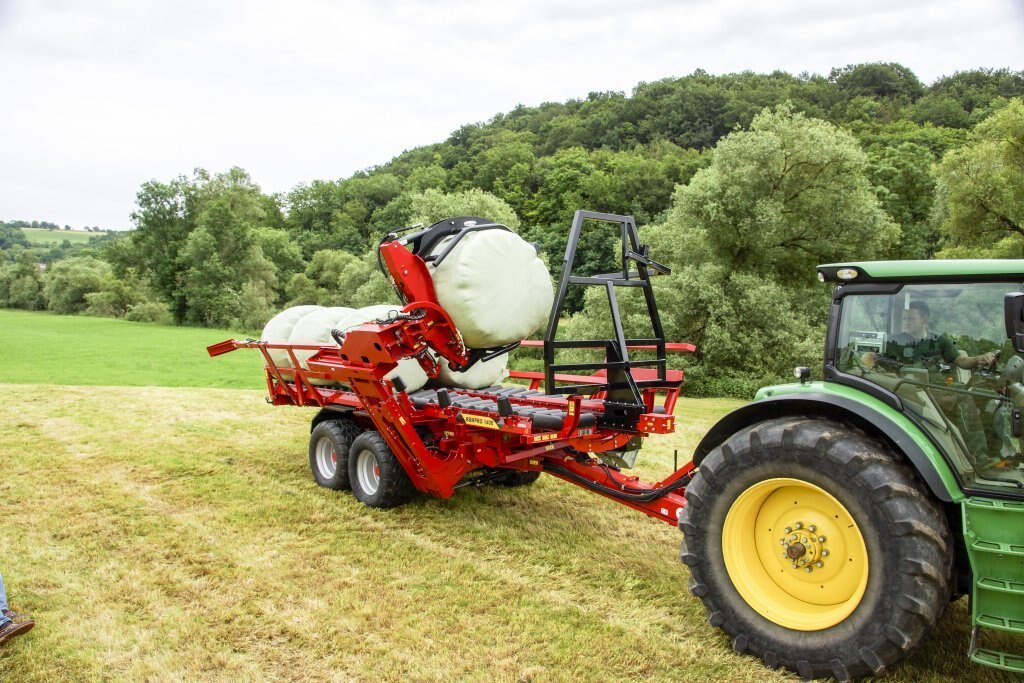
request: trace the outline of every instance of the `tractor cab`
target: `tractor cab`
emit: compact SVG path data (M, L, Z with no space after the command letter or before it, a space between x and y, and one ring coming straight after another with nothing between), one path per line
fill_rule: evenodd
M976 272L981 266L969 261L952 262L858 263L820 268L824 278L840 282L835 291L826 358L826 372L831 380L861 389L895 407L920 428L939 449L965 489L1024 496L1024 468L1021 411L1024 406L1024 358L1017 354L1006 326L1007 296L1022 292L1021 262L985 262L986 272Z

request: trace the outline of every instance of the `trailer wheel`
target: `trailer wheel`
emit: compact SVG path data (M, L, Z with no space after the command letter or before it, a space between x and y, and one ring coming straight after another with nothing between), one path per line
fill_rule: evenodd
M342 420L325 420L317 424L313 429L310 436L309 451L310 468L317 485L336 490L346 490L350 489L348 461L350 447L353 441L363 431L355 422Z
M367 430L353 441L349 453L349 478L355 497L367 506L377 508L387 508L399 506L409 501L413 494L414 488L407 474L379 432Z
M706 456L686 493L687 504L678 524L685 535L680 556L691 572L690 591L704 603L710 623L731 635L734 650L760 656L768 666L791 669L806 679L831 676L841 680L878 673L907 656L934 626L948 601L952 558L950 528L937 502L928 494L911 469L885 447L855 429L833 421L807 417L785 417L744 428Z
M514 471L502 478L495 481L495 485L511 488L526 486L532 484L537 481L541 474L541 471Z

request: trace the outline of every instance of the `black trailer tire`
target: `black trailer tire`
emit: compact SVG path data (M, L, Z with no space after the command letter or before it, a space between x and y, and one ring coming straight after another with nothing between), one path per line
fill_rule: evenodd
M903 659L932 630L950 597L951 535L945 515L911 469L889 449L854 428L830 420L797 416L771 420L743 429L708 454L686 492L687 503L678 523L684 535L680 556L691 572L690 591L704 603L709 623L731 635L734 650L759 656L770 668L785 667L807 679L830 676L842 681L879 673Z
M366 431L353 441L349 453L349 478L355 497L367 506L377 508L389 508L403 505L412 498L415 488L402 466L378 431Z
M314 479L319 486L335 490L346 490L350 489L348 459L351 444L363 431L354 421L343 419L332 419L319 422L311 431L309 446L309 454L310 468Z
M511 488L526 486L535 483L541 475L541 471L515 471L508 474L508 475L495 481L495 485Z

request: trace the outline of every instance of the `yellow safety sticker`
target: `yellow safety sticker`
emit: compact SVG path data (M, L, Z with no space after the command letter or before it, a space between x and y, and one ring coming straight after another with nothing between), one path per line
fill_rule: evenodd
M463 413L462 417L466 424L496 430L501 429L494 419L488 417L471 415Z

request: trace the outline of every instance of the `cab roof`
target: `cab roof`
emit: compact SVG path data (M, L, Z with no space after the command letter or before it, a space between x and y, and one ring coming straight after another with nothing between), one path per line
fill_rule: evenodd
M1015 280L1024 279L1024 259L995 259L989 260L960 259L950 260L865 261L827 264L817 266L819 277L823 282L851 283L872 282L956 282Z

